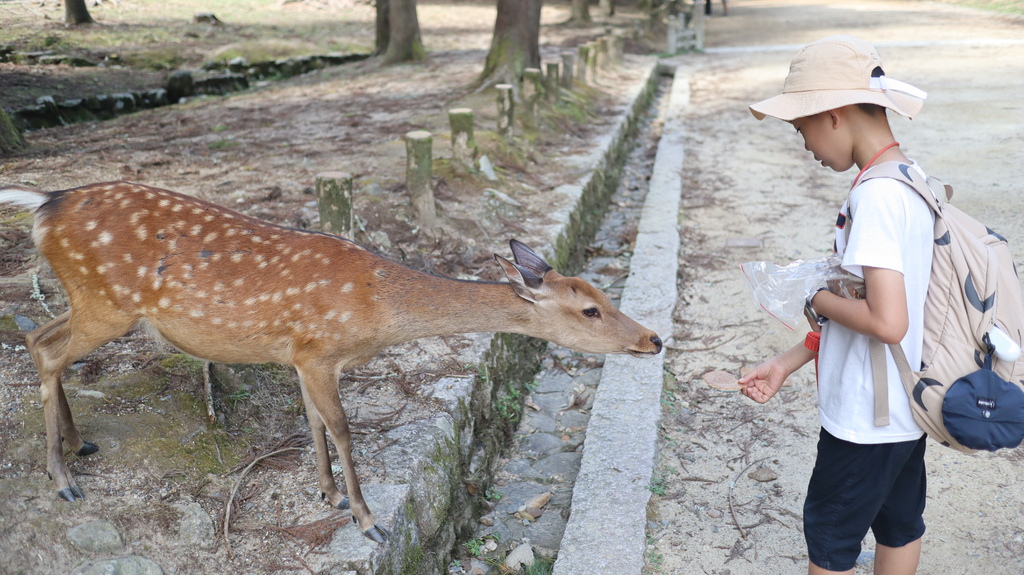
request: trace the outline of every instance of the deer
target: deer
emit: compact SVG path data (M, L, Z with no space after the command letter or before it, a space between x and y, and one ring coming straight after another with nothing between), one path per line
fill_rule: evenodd
M32 239L68 295L68 310L26 335L26 344L38 372L46 435L46 468L60 498L71 503L85 498L65 462L63 447L82 457L96 453L99 447L83 438L75 426L61 380L65 368L107 343L137 328L195 358L222 363L279 363L295 368L314 446L321 499L338 509L349 509L363 535L383 545L391 534L377 523L363 497L353 462L349 426L338 390L341 371L367 362L384 348L425 337L478 332L508 332L537 337L577 351L650 357L663 350L660 337L618 310L602 292L580 278L562 276L524 243L510 239L513 262L494 254L508 282L464 281L415 270L379 255L349 239L317 231L293 229L254 218L188 195L121 180L50 192L17 185L0 186L0 201L33 213ZM331 469L327 432L336 446L347 494L340 493Z

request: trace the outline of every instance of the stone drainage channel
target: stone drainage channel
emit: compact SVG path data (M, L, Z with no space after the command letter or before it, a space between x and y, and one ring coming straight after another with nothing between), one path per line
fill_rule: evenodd
M536 566L528 573L550 573L550 567L558 553L570 514L574 484L581 465L583 445L598 383L602 375L603 357L572 352L552 345L526 399L520 424L488 491L484 494L486 514L481 516L475 535L457 546L448 569L449 575L485 575L520 570L532 562ZM601 289L618 305L629 272L632 246L647 192L668 100L667 93L673 79L665 76L659 83L650 108L640 124L634 146L623 167L621 177L606 214L587 253L588 259L580 276Z

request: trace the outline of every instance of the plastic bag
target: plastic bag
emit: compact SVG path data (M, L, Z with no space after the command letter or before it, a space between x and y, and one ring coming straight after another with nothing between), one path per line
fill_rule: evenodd
M863 280L842 269L840 257L834 255L808 260L797 260L783 267L767 261L749 262L741 265L745 280L752 293L755 303L793 331L804 322L804 307L807 296L820 287L827 286L831 292L849 298L863 298Z

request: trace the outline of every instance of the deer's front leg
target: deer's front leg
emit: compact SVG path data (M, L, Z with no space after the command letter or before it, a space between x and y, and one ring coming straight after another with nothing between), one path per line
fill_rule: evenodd
M304 397L308 395L307 405L311 403L320 421L321 430L317 432L313 427L313 417L309 418L318 454L318 472L322 489L333 505L340 507L344 504L344 499L340 498L336 501L332 498L331 487L337 493L326 450L326 440L323 440L323 456L317 440L317 436L323 437L324 426L330 432L338 452L348 494L348 500L352 514L356 519L363 534L367 537L379 543L384 543L390 535L386 530L378 526L362 495L351 453L351 443L348 422L337 391L337 379L333 372L306 370L298 367L304 390Z

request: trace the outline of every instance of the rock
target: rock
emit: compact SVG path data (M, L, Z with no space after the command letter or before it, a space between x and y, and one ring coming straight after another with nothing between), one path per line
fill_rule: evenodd
M37 328L38 326L34 321L27 317L20 315L14 315L13 320L20 330L25 331L31 331Z
M490 527L494 525L494 518L490 516L484 516L480 518L479 522L480 524L485 526Z
M529 543L522 543L509 553L505 560L505 565L510 569L517 571L523 567L533 565L535 558L533 550Z
M776 480L780 475L767 466L761 465L755 470L749 473L748 477L759 482L767 482Z
M223 25L223 22L216 17L214 13L210 12L196 12L193 19L195 23L203 23L218 26Z
M168 78L166 88L168 100L172 103L177 103L181 98L193 95L193 77L190 71L184 70L174 71Z
M521 443L521 448L525 453L538 454L548 454L558 452L563 450L565 446L560 438L547 433L535 433L525 437Z
M105 399L106 395L102 392L97 390L79 389L76 393L76 397L85 397L97 399Z
M95 520L74 527L68 531L67 536L71 543L83 550L98 553L119 553L124 551L125 547L120 534L111 522L104 520Z
M543 508L551 499L551 491L546 491L533 497L532 497L525 502L524 506L529 510L530 507L537 509ZM536 517L539 517L539 514L530 513Z
M140 556L129 556L86 564L72 571L70 575L164 575L162 570L155 562Z
M178 536L180 541L187 545L207 549L213 548L216 544L216 535L212 519L198 503L191 503L174 505L183 514L178 525Z
M481 155L479 161L480 170L489 181L497 181L498 179L492 163L486 155Z

